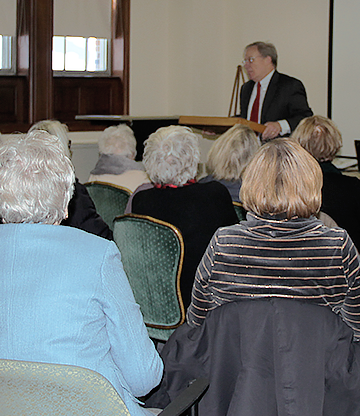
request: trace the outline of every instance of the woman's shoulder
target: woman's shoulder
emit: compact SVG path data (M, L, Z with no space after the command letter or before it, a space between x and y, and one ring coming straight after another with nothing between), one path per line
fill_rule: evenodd
M115 243L112 241L81 229L69 226L57 226L53 225L45 226L41 225L40 227L49 227L49 229L43 231L54 244L62 245L70 257L72 255L92 258L96 258L100 259L104 257L105 253L109 250L117 250Z
M109 250L118 251L114 242L82 230L74 227L57 225L39 224L3 224L0 228L1 236L3 241L13 241L18 245L20 250L27 246L25 244L35 244L40 252L48 247L52 253L56 253L61 257L70 261L74 261L78 258L88 258L89 261L100 261Z
M218 193L228 192L226 186L219 181L213 179L206 182L201 182L201 181L197 183L198 187L198 189L202 189L204 191Z

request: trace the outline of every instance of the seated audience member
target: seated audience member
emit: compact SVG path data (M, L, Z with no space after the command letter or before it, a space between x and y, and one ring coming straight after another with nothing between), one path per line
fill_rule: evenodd
M351 238L344 229L327 227L315 217L321 206L322 173L317 161L297 143L287 139L275 139L261 147L245 170L240 196L246 210L248 210L247 220L233 226L219 229L212 239L197 270L192 295L192 301L187 313L187 320L190 326L200 326L204 322L207 312L229 302L247 299L278 297L305 301L329 307L334 312L340 314L342 318L353 330L356 339L360 338L360 300L359 257Z
M134 196L132 202L132 213L148 215L172 224L180 230L183 236L185 248L184 261L180 284L183 300L186 308L189 304L196 268L214 232L220 227L237 223L238 219L229 193L223 185L215 181L201 184L196 182L195 178L200 157L198 138L189 128L181 126L161 127L145 141L143 160L146 171L154 185L153 188L137 192Z
M45 362L80 366L97 371L110 381L123 399L131 415L149 415L148 411L140 406L135 397L145 395L161 381L163 364L147 334L140 310L135 301L121 262L120 255L115 243L75 228L58 226L67 215L67 207L74 188L74 172L70 159L65 155L58 138L43 131L35 131L22 138L11 138L0 144L0 214L5 224L0 228L1 238L2 266L0 292L0 357L7 359Z
M203 183L215 180L223 184L229 191L233 201L240 202L239 195L241 184L241 176L245 168L250 161L256 151L259 147L259 143L256 134L248 127L240 124L236 124L228 130L216 140L209 151L206 166L207 171L209 175L203 178L198 182Z
M90 173L89 181L99 181L106 182L128 188L132 192L139 186L144 183L149 183L150 181L141 162L135 162L136 150L136 140L131 128L124 124L119 125L109 127L103 131L99 139L99 149L100 157L95 167Z
M113 233L97 212L94 204L84 185L79 182L76 177L74 193L68 207L68 217L62 221L61 225L71 226L94 234L110 240L113 240ZM60 139L65 155L71 158L71 144L68 137L68 127L56 120L44 120L35 124L30 128L29 132L38 130L42 130L54 135Z
M341 227L347 230L354 243L359 250L360 247L360 182L358 178L344 175L341 172L332 162L335 156L342 146L342 137L339 130L332 120L322 116L315 115L302 120L291 136L292 139L298 142L319 162L323 175L322 202L321 210L327 214Z

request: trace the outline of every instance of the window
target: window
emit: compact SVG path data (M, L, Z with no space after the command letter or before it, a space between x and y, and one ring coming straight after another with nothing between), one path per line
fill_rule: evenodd
M1 72L14 72L14 69L12 63L12 57L13 59L12 50L12 38L13 37L9 36L0 35L0 68Z
M113 0L53 0L54 9L53 52L53 60L52 65L55 75L110 75L111 70L110 59L110 49L112 34L111 30L112 26L112 10Z
M0 75L11 75L15 74L16 68L16 20L17 0L0 0L0 37Z
M108 64L108 40L103 38L72 36L53 36L53 45L52 68L55 71L60 71L77 73L84 72L94 73L94 72L107 74L109 73Z

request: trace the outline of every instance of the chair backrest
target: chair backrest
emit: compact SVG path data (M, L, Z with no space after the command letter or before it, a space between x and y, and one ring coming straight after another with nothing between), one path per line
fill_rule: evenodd
M233 204L234 208L240 222L241 221L246 220L246 211L243 206L242 203L233 201Z
M131 214L127 214L116 218L114 224L114 239L121 253L123 265L133 291L135 299L140 306L150 337L159 340L167 340L176 327L180 326L185 321L185 312L180 291L180 276L182 268L184 253L184 245L182 235L176 227L168 223L147 216Z
M99 374L91 370L80 367L66 365L7 360L0 359L0 416L91 416L131 416L123 401L109 381Z
M113 222L116 216L122 215L125 211L126 206L131 193L129 189L105 182L94 181L85 183L86 188L95 205L97 211L102 218L113 232L114 227Z

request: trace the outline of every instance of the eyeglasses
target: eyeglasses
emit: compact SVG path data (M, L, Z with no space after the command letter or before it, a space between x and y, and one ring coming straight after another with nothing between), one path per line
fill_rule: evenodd
M255 57L251 57L243 60L242 63L244 66L247 62L248 63L252 64L256 58L261 57L261 55Z

